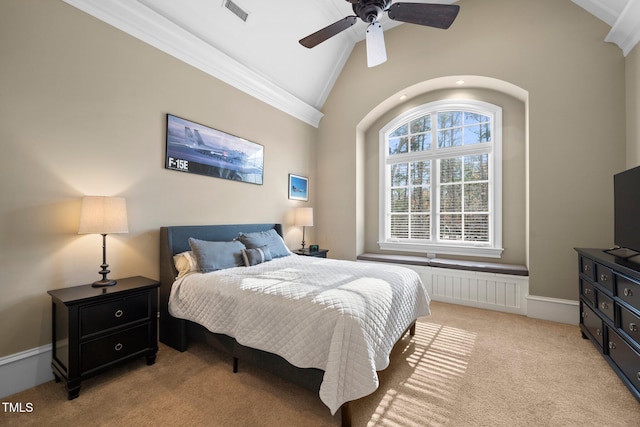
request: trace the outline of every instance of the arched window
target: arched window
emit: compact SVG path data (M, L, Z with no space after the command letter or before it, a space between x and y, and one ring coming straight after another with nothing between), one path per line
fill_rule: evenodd
M501 219L501 186L502 109L495 105L479 101L454 99L432 102L415 108L394 119L380 131L380 229L379 244L381 249L478 256L500 257L502 252Z

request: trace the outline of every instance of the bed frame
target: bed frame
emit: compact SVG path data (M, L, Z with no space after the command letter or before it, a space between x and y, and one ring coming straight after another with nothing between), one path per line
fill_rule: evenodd
M218 350L228 353L232 359L234 372L238 371L239 360L246 361L286 379L304 388L318 393L324 372L323 370L311 368L304 369L293 366L280 356L241 345L234 339L226 335L212 333L202 326L190 321L175 318L168 313L168 304L171 288L177 274L173 260L174 255L191 249L188 242L189 237L211 241L231 241L241 232L254 232L275 229L279 235L283 236L281 224L246 224L241 225L178 226L162 227L160 231L160 341L180 351L187 350L189 340L204 342ZM342 407L343 425L346 411Z
M230 355L232 360L233 372L237 372L239 360L246 361L313 392L318 393L324 374L323 370L312 368L299 368L292 365L283 358L275 354L247 347L240 344L233 338L226 335L213 333L196 323L171 316L168 311L168 304L171 288L177 274L172 257L179 253L190 250L188 239L192 237L197 239L211 241L231 241L241 232L255 232L275 229L279 235L283 236L281 224L239 224L237 225L205 225L160 227L160 312L159 327L160 341L180 351L185 351L190 340L204 342L213 347ZM351 415L350 406L348 402L340 408L342 425L346 427L351 425ZM408 330L413 336L415 332L415 321Z

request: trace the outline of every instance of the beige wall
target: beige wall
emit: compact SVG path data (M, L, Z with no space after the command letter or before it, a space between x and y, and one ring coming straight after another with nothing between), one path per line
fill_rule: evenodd
M300 244L301 231L291 225L293 208L306 203L287 200L287 173L310 176L312 204L316 189L314 153L317 130L59 1L3 0L0 4L0 50L2 57L0 84L0 133L2 152L0 159L0 281L3 290L0 306L0 357L49 343L51 309L47 290L97 281L101 255L101 236L77 234L80 200L83 195L119 195L127 198L130 233L108 236L108 261L114 278L139 274L158 279L159 229L162 225L267 222L284 222L287 242L292 248ZM177 172L164 169L165 119L167 112L249 139L265 146L264 184L260 186ZM307 241L314 241L314 227L308 229Z
M613 221L612 175L625 166L625 59L619 47L603 41L610 27L568 0L512 1L485 0L481 2L462 0L460 16L449 30L443 31L404 24L385 33L389 62L367 70L363 43L357 44L326 104L319 134L318 161L319 193L317 203L320 242L333 250L336 256L353 259L374 238L364 219L376 214L362 193L367 175L361 159L366 132L371 124L363 120L406 89L423 82L455 75L476 75L507 82L526 93L527 184L521 190L526 194L527 212L528 265L530 269L530 294L539 296L576 300L578 296L575 273L577 258L572 248L579 246L605 247L612 245ZM397 102L380 113L398 106ZM509 204L505 210L517 209ZM515 237L503 236L508 242Z
M139 274L158 277L158 229L161 225L277 221L290 225L292 208L303 204L287 200L286 183L288 172L311 177L311 205L316 208L316 226L307 230L307 241L315 240L331 250L332 257L354 258L358 253L375 248L376 191L371 191L370 141L380 120L402 107L394 96L408 88L451 75L475 75L503 81L525 93L525 184L510 174L509 193L523 192L504 208L514 214L513 224L505 223L505 260L519 263L525 250L531 272L531 294L577 300L574 246L607 246L613 244L611 174L640 163L640 106L640 52L638 47L625 59L617 46L603 42L609 27L567 0L460 1L462 12L452 28L444 32L406 24L385 33L390 61L381 66L367 70L363 44L357 45L325 106L325 116L318 131L61 2L6 0L0 2L0 136L3 150L0 159L0 277L4 293L0 305L0 357L50 342L50 307L46 290L95 281L101 258L100 237L76 235L81 196L89 194L119 195L127 198L131 233L108 237L108 259L115 278ZM170 171L163 169L165 113L172 113L250 139L265 146L265 183L257 186ZM288 246L299 245L300 230L285 226ZM405 104L439 95L428 85ZM523 161L505 159L505 168L515 170ZM518 111L514 97L495 93ZM625 81L627 112L625 150Z
M627 144L626 169L640 165L640 63L640 43L627 55L625 63L626 65L626 102L627 124Z

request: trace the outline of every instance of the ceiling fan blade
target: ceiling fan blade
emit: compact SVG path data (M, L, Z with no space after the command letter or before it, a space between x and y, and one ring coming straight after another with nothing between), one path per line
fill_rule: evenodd
M300 44L308 48L312 48L354 25L357 21L357 16L349 16L328 26L298 41Z
M373 67L383 63L387 60L383 31L381 24L377 22L372 22L367 29L366 34L367 63L368 67Z
M422 3L394 3L389 9L388 14L389 18L393 20L443 29L448 29L455 19L459 11L460 7L456 5L428 4Z

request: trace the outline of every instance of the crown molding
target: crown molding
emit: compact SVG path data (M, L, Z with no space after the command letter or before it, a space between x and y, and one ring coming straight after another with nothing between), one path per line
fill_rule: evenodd
M227 55L154 11L138 1L128 0L93 1L89 0L62 0L66 3L194 67L314 127L318 127L323 113Z
M605 39L606 42L610 42L616 44L622 49L625 57L631 51L640 40L640 0L618 0L614 2L609 0L571 0L576 4L603 21L612 27Z
M607 3L601 0L573 0L571 1L603 21L609 25L613 27L614 24L620 12L611 2Z
M640 0L629 0L625 7L605 39L605 41L617 44L623 51L624 56L627 56L640 40Z

